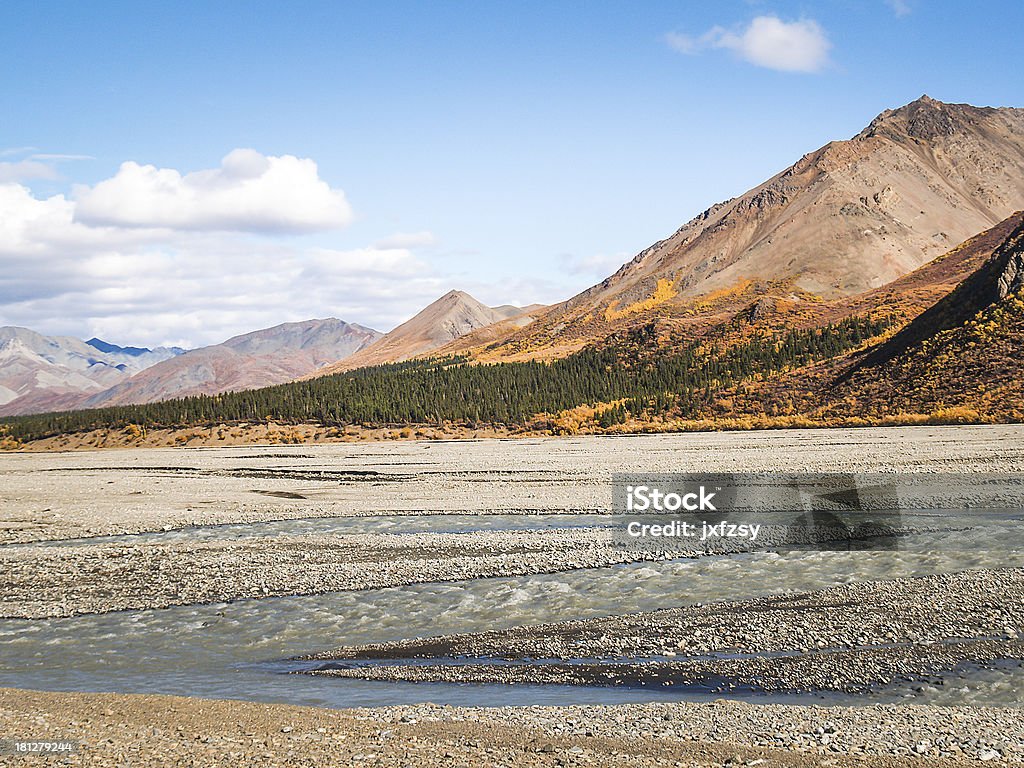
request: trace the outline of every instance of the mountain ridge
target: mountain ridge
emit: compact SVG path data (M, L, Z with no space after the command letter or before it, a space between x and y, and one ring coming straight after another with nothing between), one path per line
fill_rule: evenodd
M924 96L912 103L881 113L853 138L827 143L748 192L709 207L667 237L646 248L604 280L552 307L539 322L483 347L470 348L455 342L444 351L469 354L482 361L535 359L567 354L615 331L662 315L683 321L706 296L754 297L766 285L777 293L812 301L856 294L890 283L1024 207L1024 109L948 104Z
M175 350L163 348L152 350L140 348L133 352L125 352L125 348L103 342L108 348L102 349L76 338L65 336L48 336L20 326L0 326L0 414L72 407L86 395L104 390L155 364L174 356Z

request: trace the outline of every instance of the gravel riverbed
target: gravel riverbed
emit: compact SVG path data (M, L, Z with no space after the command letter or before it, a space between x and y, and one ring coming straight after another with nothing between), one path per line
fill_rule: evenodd
M1012 523L999 522L997 547L981 534L963 538L982 550L945 552L954 540L944 534L918 539L917 550L835 558L783 552L771 591L731 583L728 600L714 594L711 575L720 572L740 580L749 558L765 573L765 555L728 558L719 551L682 553L708 566L700 604L665 576L681 552L625 547L594 527L436 531L422 524L432 515L600 515L609 511L613 472L749 472L1018 473L1024 470L1024 427L1009 425L541 439L107 451L0 455L0 616L32 675L57 665L69 686L92 692L112 652L122 667L145 663L148 642L187 640L212 664L224 634L210 630L224 610L203 604L192 623L177 619L203 603L231 603L231 621L251 622L256 606L282 606L280 611L260 611L259 638L289 633L288 649L266 663L336 645L341 649L294 664L333 665L328 679L239 668L240 680L274 675L275 691L305 685L356 685L342 675L383 680L433 680L440 702L459 682L554 683L595 686L703 686L711 690L846 691L918 678L939 686L945 676L983 666L986 677L1022 659L1024 580ZM1024 760L1021 708L883 705L823 707L717 701L549 707L459 708L429 704L343 711L148 695L137 673L118 693L48 693L0 689L0 738L70 738L83 744L66 762L84 765L676 766L689 765L911 765ZM662 600L631 609L601 602L604 619L578 602L544 614L517 609L514 629L478 632L448 616L445 637L414 639L432 628L352 632L341 620L295 646L291 622L322 594L355 595L413 585L479 584L494 577L563 578L595 568L604 583L621 571L668 586ZM377 533L304 531L306 518L417 517L417 531ZM172 692L258 699L209 675L189 688L189 675L208 674L183 663ZM261 521L292 521L266 536L216 530ZM25 765L43 760L0 754L0 765ZM96 625L82 644L71 642L82 621ZM34 687L30 677L8 668L10 684ZM816 591L786 592L794 577ZM1023 703L1011 694L985 701ZM76 660L92 670L78 680ZM824 572L844 562L850 572Z
M572 438L312 445L207 449L162 449L0 454L0 544L155 531L255 521L386 514L533 514L607 511L611 499L610 482L613 473L658 472L1018 472L1024 469L1024 425L840 429Z

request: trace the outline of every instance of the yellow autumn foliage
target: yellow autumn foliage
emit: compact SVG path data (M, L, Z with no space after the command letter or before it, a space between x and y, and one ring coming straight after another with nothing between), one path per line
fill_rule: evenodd
M605 310L604 316L606 321L611 321L631 315L640 313L665 303L678 295L673 282L665 278L660 278L652 295L646 299L636 302L621 309L617 309L619 302L614 299Z

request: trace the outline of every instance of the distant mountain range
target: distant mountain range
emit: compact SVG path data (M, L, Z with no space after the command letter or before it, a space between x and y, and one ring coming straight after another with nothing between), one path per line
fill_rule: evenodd
M200 348L161 362L102 392L92 395L81 402L79 408L151 402L173 398L258 388L296 379L367 347L382 336L377 330L331 318L284 324L234 337L220 344Z
M0 414L21 413L63 409L79 405L87 398L125 380L144 369L181 354L183 350L176 348L123 348L94 338L87 342L69 337L45 336L25 328L0 327Z
M0 413L149 402L189 394L209 394L301 379L292 398L286 390L260 399L260 407L284 420L316 418L298 399L335 419L397 423L421 418L547 425L553 429L608 429L616 425L723 424L875 423L962 411L975 420L1024 418L1021 358L1024 210L1024 110L943 103L925 96L903 107L883 112L852 139L828 143L747 193L709 208L664 240L655 243L596 286L552 307L487 307L461 291L451 291L387 334L335 321L313 321L263 331L183 354L75 342L77 353L40 358L41 336L27 352L13 342L0 356ZM371 366L385 366L348 382L316 384L323 377ZM476 363L559 361L558 365L516 369ZM248 406L225 401L224 412L245 413ZM420 368L387 364L426 358ZM162 409L160 419L181 418L174 409ZM95 426L100 416L70 423ZM338 397L362 398L357 404L338 403Z
M123 347L95 338L85 342L66 337L47 337L26 329L0 328L0 416L154 402L167 399L259 388L313 375L401 360L428 353L470 331L506 320L521 324L532 320L524 309L508 305L490 308L462 291L451 291L385 336L376 330L332 318L288 323L231 338L223 343L193 350Z
M382 334L371 329L331 318L286 324L238 336L220 344L189 351L179 349L123 347L95 338L87 342L67 337L48 337L22 328L0 328L0 416L118 404L148 402L177 397L217 393L281 383L309 373L373 343Z

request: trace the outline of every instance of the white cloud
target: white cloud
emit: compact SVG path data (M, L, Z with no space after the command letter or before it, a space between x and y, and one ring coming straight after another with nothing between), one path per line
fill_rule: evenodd
M66 253L68 257L113 248L134 248L144 244L158 241L165 235L149 230L121 230L109 227L90 227L75 221L75 203L61 194L38 200L27 187L14 183L0 184L0 267L8 267L12 262L21 259L34 259L38 256ZM0 269L0 277L12 277L5 269Z
M414 253L414 246L394 243L343 249L314 248L259 234L181 231L86 225L76 215L76 201L61 194L39 199L23 184L0 184L0 325L22 325L44 332L87 338L94 335L122 344L197 346L220 342L234 335L285 322L332 316L387 331L447 291L453 282Z
M251 149L237 149L225 156L219 168L183 174L176 170L129 162L123 163L116 175L91 187L81 186L75 189L76 220L88 225L169 229L183 231L310 232L342 228L352 220L352 211L343 192L332 188L320 178L315 161L287 155L279 157L265 156Z
M13 162L0 162L0 183L38 179L56 179L58 175L53 167L46 163L30 159Z
M25 186L13 183L0 184L0 256L28 255L46 249L46 241L70 225L74 206L60 194L43 200L37 200Z
M666 43L675 50L688 55L695 55L707 49L724 49L732 51L741 58L755 65L780 71L812 73L822 71L828 64L831 45L825 32L816 21L808 19L786 22L774 16L758 16L747 27L738 31L715 27L698 37L674 32L666 36Z

